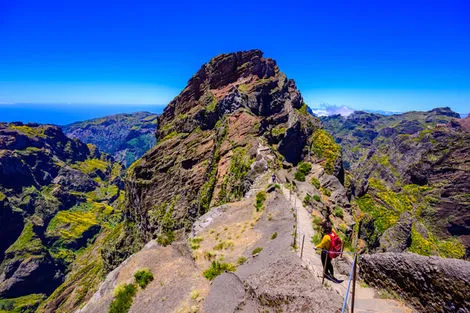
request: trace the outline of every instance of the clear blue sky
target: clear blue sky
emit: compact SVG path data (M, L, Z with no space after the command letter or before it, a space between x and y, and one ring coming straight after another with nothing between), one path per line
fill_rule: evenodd
M188 80L202 64L219 53L258 48L264 51L266 56L276 59L282 71L295 80L309 105L315 107L323 103L348 106L360 109L377 109L401 111L413 109L429 109L436 106L449 106L459 113L470 111L470 1L312 1L190 1L186 3L178 1L45 1L0 0L0 103L35 103L162 104L166 104L185 86Z

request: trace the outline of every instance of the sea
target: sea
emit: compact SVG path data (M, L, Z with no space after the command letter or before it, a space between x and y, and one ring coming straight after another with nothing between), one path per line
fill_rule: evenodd
M144 111L158 114L162 113L165 106L160 104L150 105L145 105L131 104L125 105L121 104L117 105L103 104L104 105L96 104L45 104L23 103L16 103L14 104L0 104L0 122L20 122L27 123L52 124L61 126L80 121L92 119L114 114L139 112Z

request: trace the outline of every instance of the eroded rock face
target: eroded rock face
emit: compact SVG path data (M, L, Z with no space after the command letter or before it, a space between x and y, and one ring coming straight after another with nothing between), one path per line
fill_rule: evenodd
M429 257L406 253L380 253L372 255L363 255L360 260L360 275L368 284L394 291L421 312L463 313L470 312L470 301L468 295L468 286L470 286L470 262L454 259L445 259L437 257Z
M186 87L166 108L158 119L157 146L142 157L129 171L126 183L129 205L126 215L127 219L135 223L141 241L145 242L162 232L161 224L151 217L160 205L173 210L174 228L186 227L197 216L204 213L212 205L242 196L249 188L259 171L267 168L261 164L280 164L283 157L287 162L296 163L302 159L312 131L319 127L319 121L306 112L306 107L294 82L281 73L274 60L264 57L261 51L253 50L219 55L203 66L189 81ZM259 148L268 144L277 147L268 161L262 154ZM259 161L254 167L250 165L255 161Z
M397 224L390 228L386 230L380 239L380 248L385 252L403 252L410 246L411 242L411 232L413 223L413 219L412 215L408 212L401 213L401 215Z

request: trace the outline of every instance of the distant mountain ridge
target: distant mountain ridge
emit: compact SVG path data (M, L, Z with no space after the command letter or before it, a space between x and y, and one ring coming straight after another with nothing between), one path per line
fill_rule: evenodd
M359 111L345 118L339 115L321 118L323 125L343 148L343 158L348 175L346 179L350 194L361 211L367 214L361 220L360 236L366 241L371 249L399 252L406 250L426 255L436 254L448 257L462 257L470 253L470 197L470 145L469 118L459 119L460 115L447 108L437 108L426 112L414 111L396 115L387 116ZM395 246L396 242L401 242L400 247Z
M157 114L146 112L135 112L137 113L119 114L78 122L64 126L63 129L67 136L79 139L83 142L93 144L97 146L99 150L112 155L116 161L120 162L126 167L131 165L134 161L138 159L148 150L156 144L155 132L157 127Z

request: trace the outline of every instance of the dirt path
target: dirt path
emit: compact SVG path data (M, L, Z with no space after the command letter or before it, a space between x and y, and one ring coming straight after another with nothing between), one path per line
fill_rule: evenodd
M301 201L296 194L291 192L283 186L280 188L297 213L297 243L299 247L298 252L299 258L301 253L302 239L305 235L302 259L302 265L309 269L317 278L321 280L323 270L321 262L320 255L316 253L314 245L311 241L314 231L312 225L312 215L306 210ZM375 289L364 287L357 283L356 288L356 293L355 312L360 313L372 313L376 312L385 313L410 313L414 312L412 309L408 308L399 301L391 299L380 299ZM326 281L326 287L342 296L344 300L348 284L349 277L338 273L335 267L335 276L339 279L344 280L344 283L336 284Z

